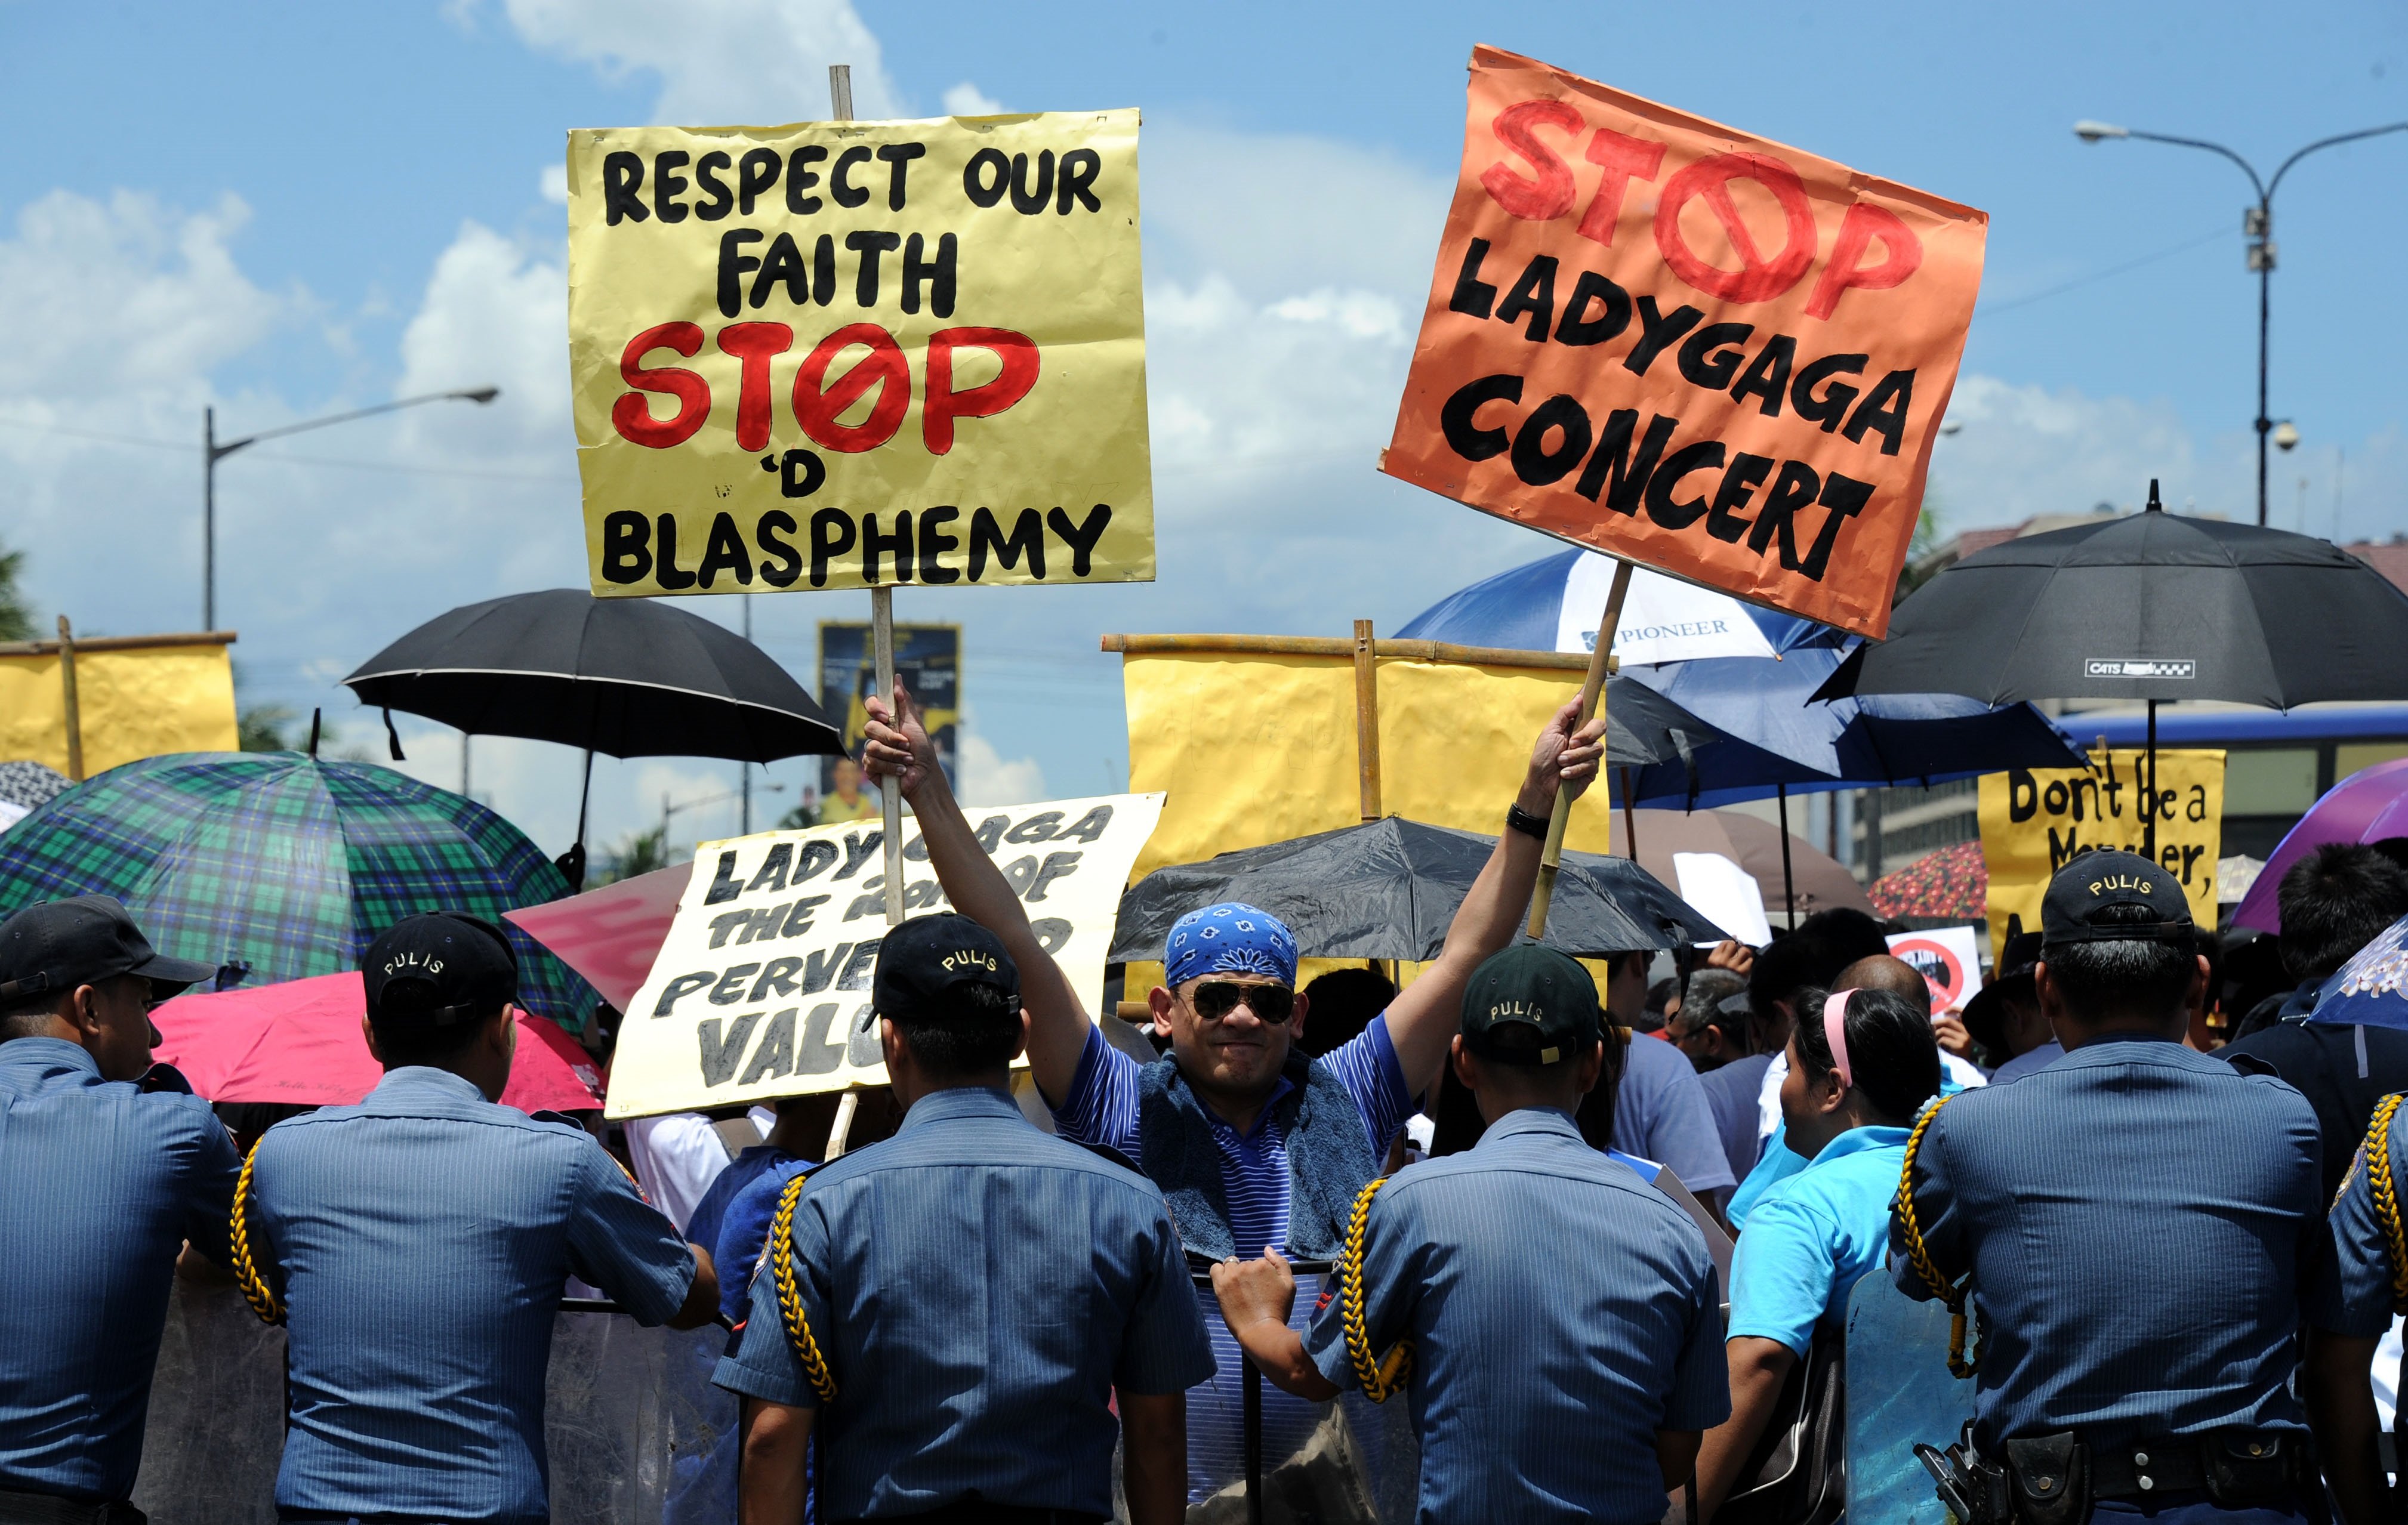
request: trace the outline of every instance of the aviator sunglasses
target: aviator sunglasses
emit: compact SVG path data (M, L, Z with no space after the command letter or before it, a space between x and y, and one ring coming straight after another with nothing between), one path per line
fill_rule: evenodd
M1295 991L1281 985L1246 985L1226 980L1207 980L1195 987L1190 1002L1199 1018L1213 1020L1224 1019L1242 1002L1259 1020L1271 1025L1285 1024L1293 1014Z

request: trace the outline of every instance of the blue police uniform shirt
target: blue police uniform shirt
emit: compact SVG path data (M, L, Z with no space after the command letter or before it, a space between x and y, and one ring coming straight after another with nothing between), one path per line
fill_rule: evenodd
M1251 1131L1241 1133L1209 1107L1203 1109L1221 1160L1228 1223L1239 1253L1251 1256L1288 1244L1292 1176L1285 1136L1272 1119L1277 1102L1291 1089L1284 1076L1276 1084ZM1211 1386L1187 1395L1189 1496L1191 1504L1208 1496L1242 1473L1244 1386L1241 1353L1209 1287L1197 1291L1217 1365ZM1141 1158L1139 1064L1092 1029L1068 1093L1053 1114L1064 1137L1114 1148L1134 1161ZM1361 1033L1317 1060L1353 1098L1362 1117L1375 1160L1383 1156L1413 1107L1383 1013ZM1290 1457L1308 1442L1326 1416L1324 1409L1266 1384L1261 1398L1261 1430L1266 1458ZM1307 1310L1300 1304L1296 1317L1301 1329Z
M1616 1148L1668 1165L1691 1191L1700 1196L1736 1184L1712 1105L1690 1060L1675 1045L1649 1036L1636 1035L1626 1045L1626 1065L1616 1094L1612 1142Z
M2093 1447L2228 1427L2304 1429L2303 1410L2290 1390L2302 1303L2322 1241L2319 1127L2307 1101L2281 1080L2247 1074L2171 1041L2117 1033L2083 1046L2011 1085L1986 1087L1951 1100L1927 1131L1916 1158L1913 1205L1941 1275L1972 1274L1971 1305L1979 1318L1975 1439L1993 1450L2004 1439L2078 1430ZM1893 1219L1894 1282L1911 1297L1932 1299Z
M149 1396L179 1248L188 1239L222 1261L238 1159L208 1104L189 1094L142 1094L133 1083L103 1081L94 1057L77 1043L48 1037L21 1037L0 1044L0 1261L24 1273L46 1267L69 1273L67 1297L22 1286L0 1301L0 1488L96 1503L127 1499L138 1471Z
M1702 1235L1684 1212L1623 1165L1587 1146L1569 1112L1525 1107L1494 1121L1470 1150L1418 1163L1393 1178L1371 1203L1364 1239L1365 1324L1374 1360L1403 1337L1416 1342L1408 1385L1412 1418L1422 1447L1418 1520L1602 1521L1654 1525L1666 1512L1655 1442L1656 1431L1704 1431L1725 1420L1730 1412L1715 1272ZM1345 1340L1342 1299L1333 1298L1310 1326L1306 1351L1325 1376L1345 1389L1360 1386Z
M393 1069L363 1103L285 1120L267 1132L253 1157L254 1254L271 1263L289 1309L289 1424L275 1503L286 1512L535 1523L549 1519L543 1391L558 1299L571 1275L604 1290L646 1326L661 1323L680 1310L696 1270L688 1244L582 1130L487 1102L469 1080L429 1066Z
M2317 1328L2344 1336L2380 1337L2389 1327L2394 1308L2392 1268L2386 1235L2375 1212L2367 1150L2362 1144L2351 1162L2325 1225L2327 1245L2308 1303L2309 1321ZM2395 1118L2389 1135L2388 1167L2395 1189L2401 1180L2402 1135L2408 1133L2408 1123Z
M1735 1251L1727 1337L1751 1336L1777 1341L1803 1358L1820 1323L1836 1333L1843 1328L1849 1297L1860 1276L1883 1264L1887 1246L1891 1202L1898 1189L1908 1129L1868 1125L1847 1130L1828 1143L1809 1163L1757 1200Z
M966 1501L1108 1517L1112 1513L1111 1460L1119 1431L1110 1406L1113 1388L1148 1395L1183 1390L1211 1375L1212 1362L1176 1231L1158 1190L1142 1176L1032 1127L1004 1090L961 1087L917 1100L894 1137L827 1163L811 1174L792 1221L796 1274L802 1307L838 1390L814 1431L822 1463L817 1518L835 1520L910 1516ZM760 1274L738 1349L721 1363L713 1380L736 1392L796 1407L822 1408L784 1329L775 1276Z
M1992 1085L2010 1084L2054 1062L2066 1052L2059 1042L2051 1039L2020 1055L2012 1058L1996 1069L1989 1078Z

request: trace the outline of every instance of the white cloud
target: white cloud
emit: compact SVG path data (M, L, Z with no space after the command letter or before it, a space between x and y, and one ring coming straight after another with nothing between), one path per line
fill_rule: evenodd
M2169 506L2180 510L2192 499L2200 512L2254 513L2254 465L2245 478L2231 470L2232 441L2212 441L2203 454L2170 402L2088 396L2073 389L2014 384L1985 375L1960 377L1948 412L1963 428L1938 440L1933 458L1930 502L1944 531L2017 522L2038 514L2084 513L2101 501L2133 508L2144 501L2149 478L2160 478Z
M993 805L1016 805L1047 799L1048 792L1043 770L1036 757L1025 757L1006 761L984 735L965 730L960 736L958 764L962 797L966 802Z
M847 0L683 0L670 11L640 0L504 0L504 11L520 36L530 46L558 57L592 64L608 80L647 71L661 81L654 120L688 125L769 124L827 117L827 67L838 63L851 64L855 116L868 121L908 114L883 64L880 43Z
M567 201L567 184L565 163L550 163L541 167L538 181L538 193L543 200L553 205L566 206Z
M950 115L969 117L996 115L1004 112L1005 108L1001 104L986 94L972 81L964 80L948 89L942 96L943 108Z

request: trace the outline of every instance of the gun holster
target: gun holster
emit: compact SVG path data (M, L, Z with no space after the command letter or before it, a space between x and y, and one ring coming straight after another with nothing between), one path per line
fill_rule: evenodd
M2200 1451L2206 1489L2214 1503L2225 1509L2244 1509L2268 1504L2286 1497L2300 1479L2303 1452L2301 1437L2275 1432L2229 1429L2202 1437Z
M2089 1452L2072 1431L2045 1436L2007 1440L2004 1444L2016 1518L2020 1525L2086 1525L2092 1506Z
M2008 1473L2003 1466L1981 1457L1971 1444L1971 1421L1966 1421L1959 1441L1943 1451L1926 1444L1914 1446L1914 1452L1934 1480L1939 1497L1960 1525L2014 1525L2014 1519Z

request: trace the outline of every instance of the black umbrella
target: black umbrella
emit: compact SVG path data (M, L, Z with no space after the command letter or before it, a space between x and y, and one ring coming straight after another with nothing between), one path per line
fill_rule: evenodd
M1237 900L1259 906L1285 920L1307 956L1429 961L1441 951L1450 921L1496 845L1494 836L1394 818L1220 855L1208 862L1158 868L1123 894L1111 961L1158 959L1172 924L1186 912L1219 901ZM1543 942L1570 953L1598 955L1721 940L1725 934L1631 859L1566 851Z
M1814 697L1948 691L1994 705L2047 699L2138 699L2146 702L2153 788L2156 706L2177 700L2214 700L2284 708L2322 701L2408 699L2408 597L2363 563L2321 539L2246 524L2165 514L2153 479L2146 512L2011 540L1963 559L1898 606L1887 640L1860 648ZM2154 812L2145 845L2154 852Z
M1605 762L1613 767L1645 767L1677 762L1686 766L1694 781L1696 749L1729 739L1727 734L1649 686L1633 678L1615 677L1607 681L1604 705L1608 719Z
M453 609L396 640L343 680L365 704L430 718L470 734L517 736L584 748L588 790L592 757L694 756L753 762L842 751L841 731L776 661L733 631L653 599L599 599L573 588L515 595ZM575 885L582 879L585 805L581 795L578 840L561 864Z

